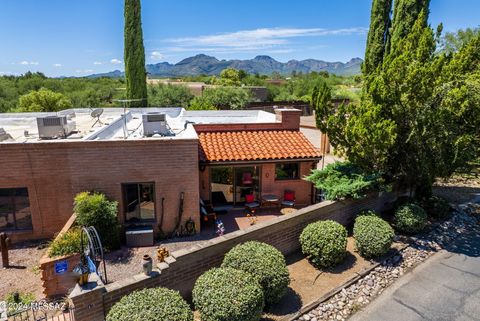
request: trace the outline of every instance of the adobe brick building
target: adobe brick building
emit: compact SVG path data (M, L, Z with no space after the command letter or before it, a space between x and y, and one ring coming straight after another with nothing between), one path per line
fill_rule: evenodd
M168 233L191 218L200 229L199 198L224 203L219 205L239 206L243 201L246 191L257 193L258 198L265 192L281 195L285 189L295 190L299 204L310 204L313 199L312 185L302 179L319 159L319 154L299 131L299 110L279 110L276 115L260 111L186 111L181 108L149 108L129 110L109 108L98 118L92 117L89 109L75 109L54 113L0 114L0 231L7 231L14 240L48 238L59 232L72 213L74 196L81 191L99 191L118 202L118 221L126 227L145 225ZM183 211L180 216L180 196L183 195ZM219 141L227 144L208 147ZM245 179L251 180L251 185L245 185ZM247 141L238 138L247 135Z

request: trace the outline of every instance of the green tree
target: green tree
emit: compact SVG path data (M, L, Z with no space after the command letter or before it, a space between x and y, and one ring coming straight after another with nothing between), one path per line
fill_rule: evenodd
M361 167L366 171L379 171L385 173L385 177L390 180L396 180L415 191L418 197L429 196L435 177L446 177L479 155L480 95L479 79L480 71L480 36L475 38L452 57L436 53L436 40L434 31L425 25L427 11L422 11L417 20L406 36L398 41L394 50L387 55L379 68L371 74L365 76L365 83L360 106L343 106L337 111L331 111L326 115L327 131L333 145L353 163Z
M222 70L220 74L220 78L218 80L218 84L226 86L239 86L241 83L241 78L245 78L245 74L242 70L242 73L238 70L234 68L227 68L223 70Z
M331 90L330 86L324 81L322 81L314 87L311 96L311 104L315 112L316 125L322 132L326 132L326 127L327 127L325 115L329 113L331 108L331 98L332 100Z
M449 54L457 52L464 46L471 42L474 38L480 34L480 27L475 28L471 28L461 29L456 32L448 32L442 37L440 41L441 51Z
M163 84L154 85L148 86L149 105L155 107L187 107L190 103L194 96L186 86L180 85Z
M212 107L219 108L224 107L228 107L232 109L242 109L249 103L251 99L251 95L250 91L242 88L228 87L211 87L204 90L201 97L195 97L191 104L191 108L204 109L212 109Z
M143 35L141 21L141 7L140 0L125 0L124 17L125 17L124 44L125 75L126 79L126 85L127 89L126 93L127 99L143 99L139 102L132 102L130 106L135 107L148 106L145 61L145 53L143 41Z
M18 112L54 112L59 111L65 109L72 108L72 104L69 98L62 94L54 92L50 90L44 88L37 91L32 91L29 93L24 95L19 98L18 107Z
M387 52L392 51L398 46L398 42L409 34L422 11L424 11L423 20L420 22L422 27L427 27L427 23L429 11L429 6L430 0L394 0L394 8L392 26L392 30L390 33L390 38L387 44Z
M369 31L368 35L364 62L362 68L364 74L368 74L375 70L383 61L388 35L389 28L391 23L390 15L392 7L392 0L373 0L372 5Z

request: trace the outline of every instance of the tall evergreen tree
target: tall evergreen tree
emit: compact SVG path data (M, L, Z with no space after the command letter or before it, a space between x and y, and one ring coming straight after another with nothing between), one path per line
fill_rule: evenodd
M406 37L411 31L421 12L424 11L426 15L422 15L423 19L421 22L421 27L427 27L428 22L429 8L430 0L395 0L394 5L393 20L390 34L390 38L387 44L387 53L395 50L400 40Z
M392 0L372 0L371 19L367 42L364 62L362 68L365 75L369 74L375 70L382 62L384 57L385 51L391 19L390 17L392 6Z
M143 35L141 21L141 7L140 0L125 0L125 5L124 12L125 22L124 37L125 41L124 48L125 73L126 79L127 99L143 99L142 101L136 102L132 102L129 106L134 107L148 106L147 97L146 70L145 67L145 51L143 41Z
M315 112L316 125L322 132L326 132L327 128L325 117L329 112L331 108L330 107L332 95L331 97L331 89L325 81L321 81L320 83L316 84L312 91L311 98L311 103L313 108Z

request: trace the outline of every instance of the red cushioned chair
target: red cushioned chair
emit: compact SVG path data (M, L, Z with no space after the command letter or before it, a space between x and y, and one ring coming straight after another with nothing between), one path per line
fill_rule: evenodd
M287 190L287 191L284 192L284 196L281 204L283 208L284 207L294 207L295 205L295 193L296 192Z
M254 214L257 208L258 209L260 207L260 203L259 202L255 200L255 198L254 194L248 194L246 195L245 196L245 208L249 213Z

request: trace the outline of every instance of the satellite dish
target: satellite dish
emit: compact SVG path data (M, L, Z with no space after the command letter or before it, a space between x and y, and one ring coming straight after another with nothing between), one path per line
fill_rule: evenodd
M93 110L92 110L91 114L90 114L93 119L97 119L91 127L94 127L97 123L102 124L103 124L100 119L100 116L103 114L104 110L103 108L97 108Z

